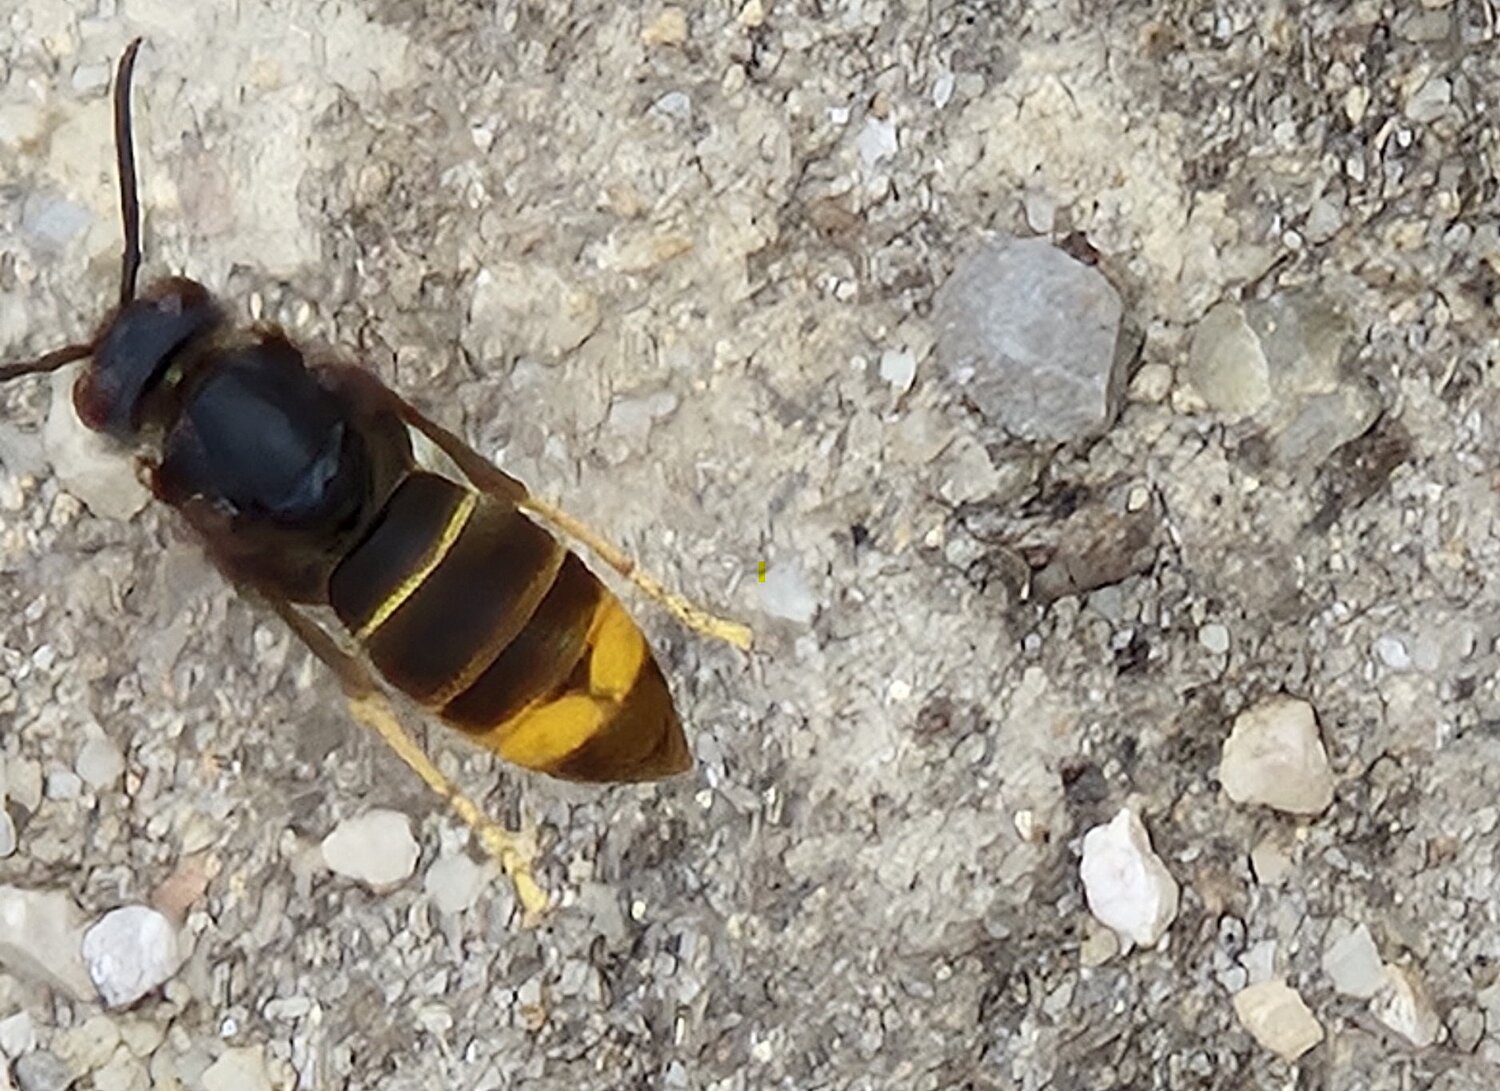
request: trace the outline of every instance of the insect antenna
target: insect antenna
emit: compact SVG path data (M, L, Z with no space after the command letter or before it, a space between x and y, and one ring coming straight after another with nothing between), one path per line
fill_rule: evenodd
M139 202L134 156L130 102L130 88L135 60L143 39L137 38L129 43L118 65L114 94L114 125L124 241L120 289L120 307L134 300L141 257ZM0 366L0 383L23 376L50 372L92 354L97 342L92 341L64 346L35 359Z
M139 205L132 128L130 95L134 64L142 39L138 37L129 43L119 63L114 96L114 126L124 243L120 290L120 306L124 306L134 299L138 272L141 260Z

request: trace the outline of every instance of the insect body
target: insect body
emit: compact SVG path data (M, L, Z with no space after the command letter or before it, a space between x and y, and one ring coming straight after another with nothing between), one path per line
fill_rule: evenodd
M366 665L429 711L515 764L561 777L593 781L644 780L685 771L691 757L664 678L640 630L614 595L533 516L543 518L585 542L693 627L747 647L748 630L706 615L665 590L564 513L550 507L356 365L309 358L278 329L237 329L202 284L175 276L135 292L139 230L130 129L129 86L138 40L122 57L116 82L115 121L126 237L119 305L95 340L0 370L0 381L91 356L73 391L80 420L141 454L156 496L182 513L218 567L234 582L268 602L341 677L357 711L505 857L510 842L449 784L402 732ZM336 617L343 633L336 637L311 618L320 607Z
M526 491L498 474L484 488L454 467L451 477L419 465L415 452L436 447L418 414L361 369L332 362L310 367L301 351L276 330L235 330L200 284L173 278L156 285L118 311L75 389L75 404L84 423L132 446L146 445L153 492L184 515L218 566L236 582L279 604L329 607L382 676L417 702L517 764L563 777L590 780L647 779L684 771L689 754L663 678L636 624L583 563L518 507Z

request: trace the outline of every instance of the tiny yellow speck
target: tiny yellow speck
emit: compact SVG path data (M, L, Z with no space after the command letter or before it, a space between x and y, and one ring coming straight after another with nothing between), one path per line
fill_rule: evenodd
M764 583L766 578L766 562L763 560L758 563L758 581Z

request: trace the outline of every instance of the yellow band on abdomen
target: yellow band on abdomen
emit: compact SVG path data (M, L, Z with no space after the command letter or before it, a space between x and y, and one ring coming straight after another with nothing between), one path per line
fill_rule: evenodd
M368 640L395 612L400 606L416 592L447 555L459 537L476 507L476 493L467 489L445 524L432 548L417 567L383 600L355 634L356 639L362 643Z

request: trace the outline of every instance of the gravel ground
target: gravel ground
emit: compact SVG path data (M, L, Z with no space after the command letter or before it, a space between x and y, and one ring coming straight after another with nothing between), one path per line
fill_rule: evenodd
M1491 0L922 4L761 0L676 8L483 0L245 0L231 6L143 0L0 0L0 360L86 335L115 290L118 243L107 102L111 67L129 36L145 35L136 94L149 275L180 270L308 341L340 344L538 491L609 531L669 582L757 627L753 656L703 642L632 598L662 654L700 762L694 776L659 786L588 790L518 774L434 728L429 746L452 775L536 836L552 913L525 930L507 884L495 878L413 776L345 717L336 686L276 621L232 595L171 521L68 422L65 380L11 383L0 419L0 728L7 801L0 883L73 901L83 922L124 904L155 903L179 920L186 963L164 987L124 1010L77 998L0 940L0 1044L23 1091L74 1088L907 1088L1492 1088L1500 1083L1500 769L1493 415L1500 244L1497 12ZM1107 432L1061 445L1007 440L938 363L937 290L986 233L1040 235L1095 264L1121 296L1132 381ZM1310 702L1334 778L1332 806L1303 818L1229 799L1216 773L1235 716L1282 692ZM1124 950L1090 917L1078 875L1082 835L1128 806L1182 891L1177 916L1154 949ZM408 816L420 853L409 878L376 888L328 870L320 843L339 823L378 808ZM1272 980L1296 990L1323 1039L1289 1061L1242 1026L1235 994ZM1341 979L1329 953L1363 927L1379 989ZM1244 385L1247 337L1271 378Z

